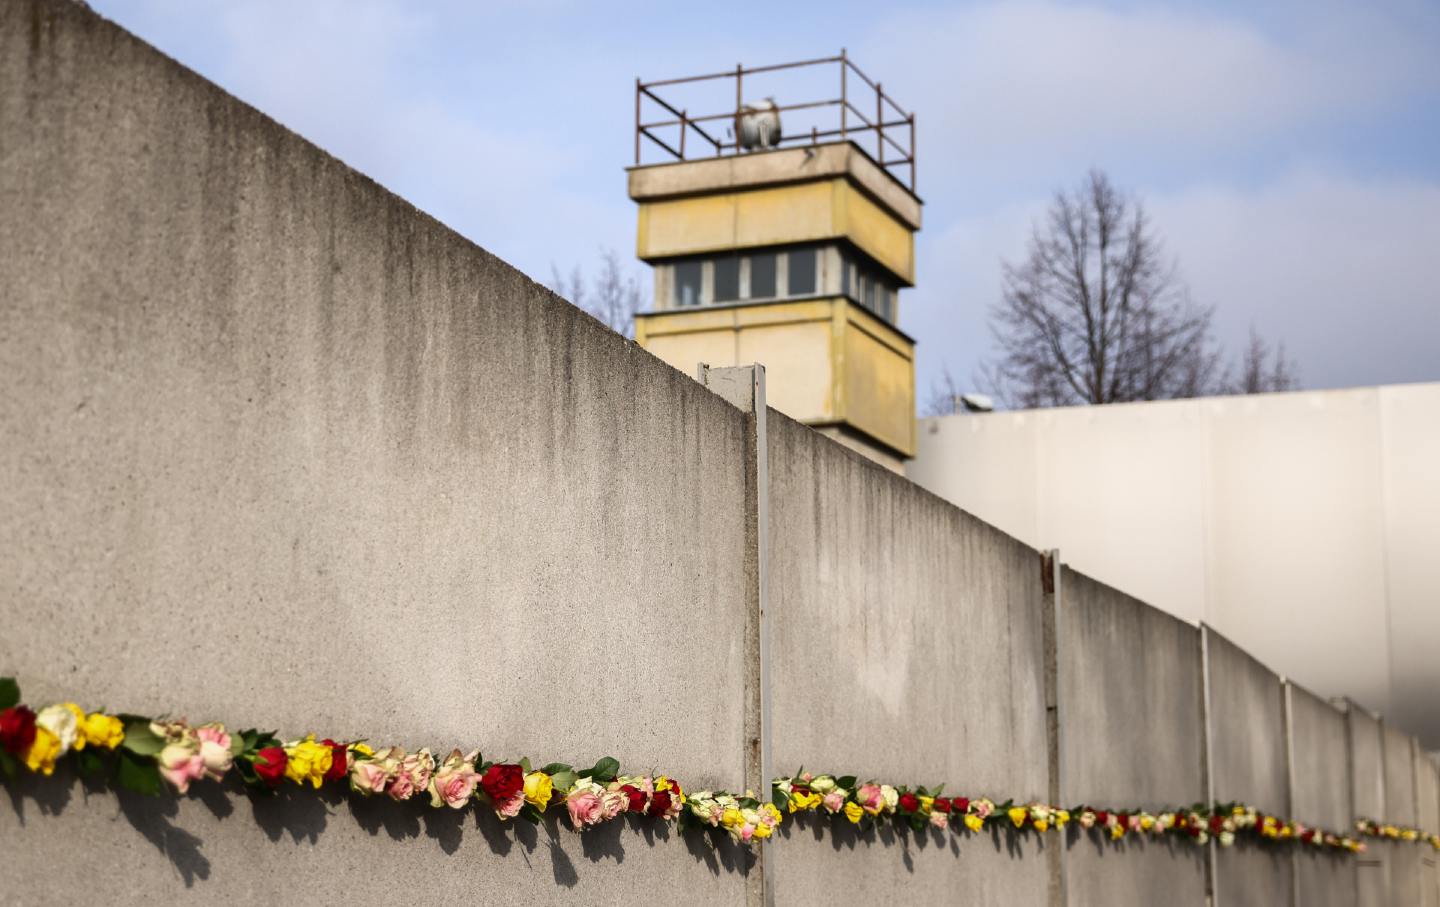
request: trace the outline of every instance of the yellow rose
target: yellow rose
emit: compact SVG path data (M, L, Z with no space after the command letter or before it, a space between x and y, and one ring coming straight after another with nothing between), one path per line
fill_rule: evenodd
M844 813L847 819L853 824L858 824L865 811L859 804L852 801L846 803L844 807Z
M724 809L721 818L721 823L723 827L730 828L737 827L744 824L744 818L743 813L739 809L732 807L728 807Z
M87 716L79 722L80 734L75 748L79 749L84 744L113 750L125 739L123 723L117 718L97 712Z
M931 813L933 808L934 798L926 796L920 796L918 797L921 813L927 815Z
M333 754L330 747L316 742L312 733L303 740L284 748L288 756L285 773L286 777L298 784L302 784L308 779L315 788L320 788L332 764Z
M1027 809L1023 807L1014 807L1008 810L1007 814L1011 820L1015 827L1019 828L1023 823L1028 813Z
M1037 819L1032 823L1034 828L1038 831L1042 833L1047 830L1049 826L1049 821L1042 819Z
M56 759L62 752L59 738L48 729L37 725L34 740L25 758L25 763L30 772L40 772L48 776L53 773Z
M983 829L984 821L982 818L976 815L967 813L964 817L964 824L971 832L979 832Z
M1140 819L1140 825L1142 829L1147 832L1151 831L1155 824L1155 818L1147 814L1143 814Z
M1125 832L1125 826L1118 822L1110 826L1110 834L1112 839L1118 839L1124 836Z
M762 840L767 839L773 832L773 828L762 823L755 826L753 830L753 837Z
M350 749L352 753L358 753L366 758L374 755L374 751L372 747L362 742L358 742L351 745Z
M1071 817L1069 811L1064 809L1058 809L1054 815L1057 828L1064 829L1069 822Z
M553 782L551 776L541 771L533 771L525 776L523 789L525 801L543 810L548 804L553 792Z

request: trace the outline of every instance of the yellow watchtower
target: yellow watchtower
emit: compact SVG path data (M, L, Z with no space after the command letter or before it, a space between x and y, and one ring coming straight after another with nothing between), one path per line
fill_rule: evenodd
M636 341L656 355L688 373L701 361L716 366L764 363L770 404L897 471L915 451L914 341L898 329L899 289L914 286L914 233L921 225L921 202L914 192L914 116L905 112L842 53L837 57L636 85L636 165L629 169L629 195L639 204L638 257L654 266L654 310L636 316ZM744 97L760 95L762 78L833 66L840 72L838 99L778 105L771 99L747 103ZM676 95L718 85L734 89L734 99L710 102L720 113L691 116ZM642 162L642 138L669 158L657 163ZM665 111L658 122L641 121L647 105Z

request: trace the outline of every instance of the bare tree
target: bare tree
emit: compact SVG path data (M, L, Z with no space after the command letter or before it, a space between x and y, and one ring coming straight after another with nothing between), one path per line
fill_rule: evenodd
M1211 309L1193 304L1139 203L1122 195L1098 169L1075 192L1058 192L1044 221L1034 229L1026 258L1018 264L1004 263L1002 300L992 311L991 327L1001 354L985 371L997 395L1014 406L1031 407L1188 397L1210 392L1216 387L1219 356L1211 335Z
M1299 388L1298 370L1293 360L1287 357L1283 342L1277 343L1273 349L1251 326L1247 348L1241 358L1239 380L1234 382L1227 380L1224 387L1225 393L1240 394L1251 394L1288 391Z
M551 289L622 335L629 337L634 336L634 317L646 304L639 278L622 267L619 255L614 249L602 249L600 270L587 285L579 265L575 266L567 277L552 265Z

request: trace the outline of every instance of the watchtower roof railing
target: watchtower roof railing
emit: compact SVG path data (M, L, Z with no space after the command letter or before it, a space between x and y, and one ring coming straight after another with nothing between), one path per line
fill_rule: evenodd
M768 73L834 66L838 76L838 97L774 105L777 113L807 111L808 129L786 131L777 143L779 147L813 144L832 139L853 140L903 185L916 190L915 113L908 112L852 62L843 48L837 56L748 68L738 63L734 70L652 81L636 80L635 107L635 165L644 164L643 150L653 147L672 160L694 160L742 153L740 121L745 111L746 78ZM692 115L684 102L675 98L681 88L722 80L734 80L734 108ZM643 117L657 106L671 118L646 121ZM726 102L711 98L702 100L710 111ZM668 100L655 90L665 88L672 99ZM852 75L860 80L861 86L850 85ZM729 126L721 136L719 125Z

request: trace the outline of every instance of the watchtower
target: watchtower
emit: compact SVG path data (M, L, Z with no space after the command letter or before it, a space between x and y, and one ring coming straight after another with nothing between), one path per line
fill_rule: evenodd
M654 268L654 309L636 316L636 339L647 350L688 373L701 361L716 366L764 363L768 397L774 407L897 471L915 451L914 341L898 328L900 289L914 285L914 234L921 226L921 201L915 193L915 120L842 53L838 56L636 84L635 165L628 169L629 195L639 206L636 254ZM758 97L778 78L795 90L824 93L838 74L838 97L782 103ZM684 96L706 106L691 108Z

